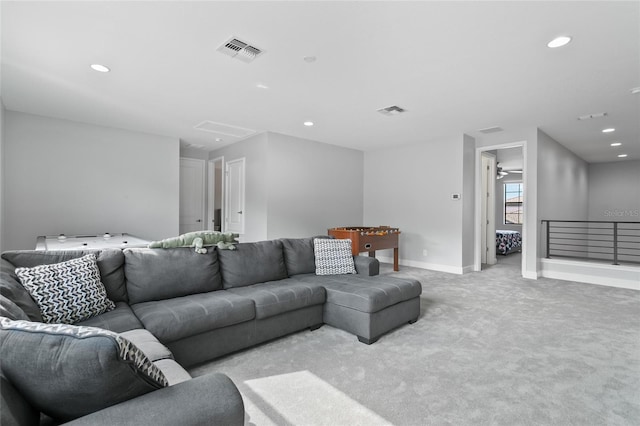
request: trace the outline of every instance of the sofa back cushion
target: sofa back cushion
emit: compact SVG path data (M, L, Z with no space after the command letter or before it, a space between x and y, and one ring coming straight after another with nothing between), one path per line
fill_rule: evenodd
M295 238L281 239L283 245L283 249L286 267L289 276L301 274L315 273L316 270L314 252L314 238L333 238L329 236L315 236L317 237L299 238Z
M104 250L85 250L53 251L33 251L29 250L13 251L9 251L2 254L2 258L11 263L15 268L20 267L33 267L46 264L54 264L78 258L92 253L96 255L97 264L100 272L100 278L106 290L107 297L114 302L128 302L123 269L124 261L124 256L121 249L106 249Z
M29 320L34 321L42 322L42 317L38 306L29 293L21 284L15 274L15 267L5 259L0 259L0 294L9 301L16 305L20 310L26 314ZM7 312L1 315L13 319L26 319L20 317L20 313L11 308L8 302L5 306L4 299L2 305ZM13 311L13 315L8 313Z
M210 250L205 254L196 253L193 248L153 249L142 248L124 249L126 284L130 304L167 299L199 293L203 293L221 289L222 285L217 250Z
M216 250L219 256L223 287L226 288L241 287L263 282L279 280L284 279L288 277L284 259L282 242L279 240L264 241L251 243L239 243L236 250Z
M2 356L2 372L28 403L33 407L58 421L68 421L169 385L166 377L138 348L125 338L115 333L97 328L58 324L47 324L24 321L13 321L0 317L0 337Z

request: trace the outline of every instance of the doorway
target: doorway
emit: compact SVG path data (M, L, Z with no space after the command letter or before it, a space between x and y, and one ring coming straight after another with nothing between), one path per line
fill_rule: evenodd
M495 263L507 263L517 265L525 276L525 244L526 239L524 223L526 219L524 212L526 177L525 169L526 147L526 142L514 142L514 143L476 148L476 205L475 210L476 224L475 241L474 270L478 271ZM520 232L523 244L520 252L504 255L497 253L496 247L497 231L503 230L516 231ZM505 202L505 182L517 183L522 191L519 197L519 223L512 223L514 215L511 210L505 211L505 206L512 207L509 203ZM508 199L513 205L513 198ZM512 190L511 185L508 189Z
M179 210L179 234L191 232L204 230L205 202L204 204L205 190L205 160L186 158L180 158L180 165L179 188L180 193Z
M223 220L224 214L224 156L209 160L208 175L209 190L208 203L208 229L216 231L225 232Z

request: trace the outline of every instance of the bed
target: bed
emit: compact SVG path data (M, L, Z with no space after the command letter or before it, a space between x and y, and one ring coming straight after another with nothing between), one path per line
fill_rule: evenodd
M515 252L520 251L522 246L522 238L520 232L516 231L506 230L496 230L496 253L499 254L506 255Z

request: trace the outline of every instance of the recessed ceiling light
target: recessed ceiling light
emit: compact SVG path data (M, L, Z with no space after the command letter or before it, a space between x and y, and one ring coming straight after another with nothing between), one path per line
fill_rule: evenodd
M631 89L631 94L639 94L640 92L640 87L636 87Z
M221 138L215 138L215 142L221 142L224 140Z
M310 127L314 125L314 123L310 121L305 121L303 124L308 127Z
M607 128L602 130L602 133L610 133L615 131L615 128Z
M549 42L547 45L550 48L555 48L564 46L569 43L572 39L570 36L559 36Z
M107 67L107 66L99 64L93 64L90 66L93 70L104 73L110 72L110 68Z
M615 143L611 143L610 146L615 147L617 147L623 145L619 142L613 142Z
M266 85L261 83L256 84L256 87L262 89L266 89L270 88Z
M618 156L619 158L623 158L627 157L627 154L619 154Z

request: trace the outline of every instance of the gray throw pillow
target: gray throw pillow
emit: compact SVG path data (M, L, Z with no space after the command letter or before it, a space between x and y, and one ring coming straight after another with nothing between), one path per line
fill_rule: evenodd
M163 374L139 349L128 340L116 333L93 327L83 327L61 324L48 324L23 321L14 321L0 317L0 350L3 374L29 403L35 408L58 421L68 421L166 386L168 382Z
M29 292L38 305L45 323L60 323L71 324L88 319L115 308L115 304L107 297L106 290L100 279L100 274L94 254L89 254L79 258L66 261L61 263L41 265L29 268L16 268L15 272L21 283Z
M322 239L316 238L314 241L314 249L316 269L316 275L356 274L355 266L351 249L351 239Z

